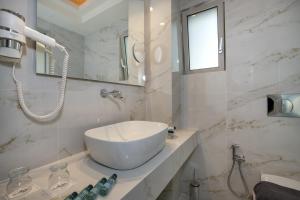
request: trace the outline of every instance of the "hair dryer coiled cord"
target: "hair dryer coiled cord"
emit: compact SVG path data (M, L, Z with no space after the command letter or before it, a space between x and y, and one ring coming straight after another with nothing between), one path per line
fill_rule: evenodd
M12 76L17 88L17 94L19 102L20 105L24 113L31 118L37 121L45 121L50 120L57 116L62 109L63 107L64 102L66 85L67 79L68 65L69 59L69 55L65 47L59 44L56 44L55 48L56 47L60 50L65 53L64 62L63 60L62 80L61 85L59 93L60 95L58 104L56 108L51 112L47 114L43 115L39 115L32 112L28 107L25 102L22 85L21 81L20 81L16 78L15 71L15 64L13 65L13 69Z

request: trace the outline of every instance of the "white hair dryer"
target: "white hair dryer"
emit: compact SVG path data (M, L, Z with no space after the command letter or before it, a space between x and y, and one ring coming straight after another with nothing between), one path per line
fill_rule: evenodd
M61 110L63 106L64 100L67 75L68 67L69 55L64 46L59 44L52 38L26 26L25 22L25 18L21 15L17 13L10 10L4 9L0 9L0 61L6 62L13 63L13 78L16 84L17 88L18 97L20 105L26 115L38 121L43 121L51 119L56 116ZM62 81L60 91L60 97L58 105L53 112L45 115L38 115L31 112L26 105L25 102L22 90L22 85L20 81L16 79L15 72L15 64L20 62L22 55L23 49L26 45L26 37L44 44L51 47L55 47L65 53L64 63L63 64Z

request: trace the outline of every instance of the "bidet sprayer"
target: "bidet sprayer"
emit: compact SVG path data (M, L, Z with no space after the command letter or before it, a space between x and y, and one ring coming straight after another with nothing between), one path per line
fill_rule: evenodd
M227 180L227 184L229 189L232 193L232 194L238 198L245 199L252 199L249 190L249 188L242 170L242 163L245 162L245 157L239 145L235 144L234 143L231 147L232 151L232 157L233 161L232 166L229 172ZM238 164L238 168L242 182L245 191L243 192L245 193L239 193L234 190L233 189L231 183L231 177L236 163Z

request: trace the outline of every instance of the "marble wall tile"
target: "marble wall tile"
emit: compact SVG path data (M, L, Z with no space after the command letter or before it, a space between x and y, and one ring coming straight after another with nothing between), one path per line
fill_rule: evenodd
M16 94L16 89L11 77L11 66L4 63L0 63L0 125L1 129L0 134L0 180L6 178L9 169L15 168L21 166L26 166L33 168L40 166L84 150L83 135L86 130L108 124L128 120L143 120L145 115L144 88L142 87L129 86L105 83L74 80L68 80L64 107L59 117L55 121L44 123L38 123L25 116L18 104ZM30 109L38 113L45 113L51 111L56 105L58 98L58 91L60 83L60 78L39 76L35 75L35 58L34 45L29 41L25 54L22 59L21 64L16 70L17 76L23 84L25 99ZM1 7L11 9L20 13L25 16L27 25L34 28L36 21L36 0L30 0L22 1L16 0L0 0ZM102 87L110 90L115 89L120 90L124 96L124 101L118 101L111 99L102 99L99 94Z
M85 48L84 49L85 53L84 64L84 77L96 80L103 80L108 81L115 80L119 80L120 72L120 57L119 53L120 35L128 31L128 18L124 19L120 19L112 24L109 24L100 28L97 32L89 34L84 37Z
M236 199L227 188L226 181L232 162L230 146L235 143L240 144L246 156L246 162L243 169L250 189L258 182L261 172L275 174L299 180L300 163L299 150L300 139L299 130L299 118L275 118L267 117L266 95L274 93L299 93L299 65L300 61L298 48L300 40L297 34L300 30L299 15L300 2L292 0L271 0L255 1L225 0L226 56L226 71L196 74L183 76L182 81L181 101L182 105L182 124L184 128L193 127L200 129L198 149L194 152L189 161L184 165L181 180L181 190L183 194L188 194L188 185L192 177L191 171L196 167L198 179L202 184L200 191L202 199L214 200L219 199ZM232 182L235 189L242 192L241 182L237 168L233 174ZM201 0L180 0L181 10L202 2Z
M173 125L177 127L177 128L181 128L182 124L182 122L181 118L183 106L182 105L181 99L182 93L181 94L182 88L182 71L181 65L182 57L182 53L178 47L180 46L181 42L181 34L180 27L181 27L180 20L181 14L178 12L179 8L179 2L178 0L174 0L172 1L171 10L171 29L172 41L171 39L172 45L171 51L172 69L172 117Z
M69 64L69 68L68 75L71 77L83 78L84 70L84 37L81 35L72 31L70 31L64 28L48 22L40 18L37 18L37 29L42 32L56 39L57 42L65 46L70 56ZM61 75L62 71L62 65L64 58L64 56L59 49L53 48L53 59L55 60L54 64L55 68L54 73L57 75Z
M147 42L146 46L147 50L146 66L147 64L146 75L145 93L146 97L146 119L153 121L161 121L170 124L172 123L172 80L171 55L170 51L171 45L171 33L170 29L171 25L171 1L169 0L164 1L156 0L152 0L150 1L146 1L146 25L148 32L146 31ZM156 59L155 56L161 52L161 59ZM150 7L154 10L150 12Z
M145 57L145 2L142 0L130 0L129 2L128 29L128 35L129 39L128 43L129 49L134 46L135 46L135 50L137 55L140 54L140 55L144 54ZM133 52L129 52L127 56L128 56L128 66L130 66L128 69L129 78L128 82L137 83L144 85L145 79L144 81L145 73L145 64L144 60L140 60L140 63L135 60L133 54Z
M226 100L227 96L226 85L223 83L226 82L226 74L223 72L213 72L209 73L203 73L187 75L184 76L183 79L182 97L183 109L182 119L183 127L190 127L199 128L200 130L205 129L212 127L217 123L224 120L226 116Z
M182 117L181 119L182 111L183 107L181 101L181 85L182 77L180 73L181 72L172 72L172 119L173 125L177 127L177 128L181 128L182 124Z
M0 125L1 129L0 136L0 161L1 165L0 176L2 180L5 176L6 178L9 169L20 166L28 166L35 167L53 161L57 158L57 153L58 123L54 122L46 124L41 123L37 123L27 119L22 112L16 100L16 91L0 91L1 96L0 107ZM42 113L52 108L52 101L56 101L56 93L49 91L25 91L26 99L29 103L27 104L29 108L38 113Z

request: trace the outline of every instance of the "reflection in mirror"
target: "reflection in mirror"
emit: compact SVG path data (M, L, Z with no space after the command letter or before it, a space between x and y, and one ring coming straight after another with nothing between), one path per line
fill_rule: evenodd
M120 36L120 52L121 57L120 59L121 67L120 80L128 80L128 48L128 33L125 33Z
M53 53L52 53L51 49L48 48L43 44L39 42L36 42L36 72L42 74L44 74L55 75L53 61L54 63L54 58L52 58ZM51 60L51 65L50 63Z
M68 77L98 81L113 82L117 83L144 86L144 0L88 0L79 6L74 4L69 0L55 1L41 0L37 0L37 30L56 39L57 42L66 46L70 56ZM61 76L63 57L57 49L52 49L42 44L37 43L36 48L36 73L53 76Z
M145 54L144 49L144 45L140 43L134 43L132 49L132 54L135 61L140 64L144 62L144 58Z

